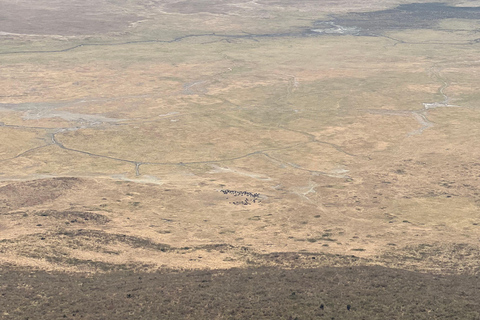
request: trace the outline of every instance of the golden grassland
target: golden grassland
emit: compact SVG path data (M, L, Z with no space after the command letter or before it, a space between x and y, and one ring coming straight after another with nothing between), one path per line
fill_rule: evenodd
M372 264L445 272L453 268L447 257L458 243L477 250L480 235L478 137L479 44L474 42L478 21L447 19L435 30L399 30L383 36L287 36L278 34L297 32L326 13L270 10L263 21L252 17L194 14L156 14L123 33L66 39L13 37L4 41L0 57L0 161L0 262L9 264L75 271L100 271L125 265L150 271L160 268L226 268L259 264L295 266L295 261L268 260L265 255L280 252L357 256L356 264ZM215 35L188 37L174 42L124 43L150 38L170 40L176 37L213 32L234 35L269 34L273 36L252 38ZM436 247L430 260L407 258L423 243ZM335 260L314 260L302 257L297 264L304 266L335 264ZM474 272L474 254L457 261L463 271ZM259 199L223 194L223 189L260 193ZM85 45L65 52L5 53L15 51L56 51L79 44ZM445 105L426 110L423 103L437 103ZM57 184L67 177L75 177L71 185ZM247 206L239 202L249 198Z

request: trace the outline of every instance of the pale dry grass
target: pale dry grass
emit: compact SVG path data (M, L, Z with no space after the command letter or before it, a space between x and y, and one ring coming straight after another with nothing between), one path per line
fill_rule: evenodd
M95 271L115 268L228 268L255 264L295 266L296 261L270 261L266 254L297 252L362 257L361 263L435 270L434 259L402 262L417 245L436 244L441 249L427 252L442 261L459 242L478 249L478 174L478 113L476 45L466 43L472 39L470 31L406 30L388 34L405 42L385 37L357 37L353 36L225 38L215 35L193 37L170 43L150 43L86 46L59 53L0 56L2 63L0 81L1 122L19 127L0 127L3 139L0 144L2 187L18 189L17 196L6 192L0 207L0 246L3 262L49 269ZM230 32L253 17L179 13L175 6L164 5L155 17L131 29L131 35L97 37L95 41L109 41L153 36L162 23L173 22L164 37L187 35L198 20L200 33L213 28ZM313 6L313 2L304 1L281 12L282 3L259 2L273 22L260 21L249 29L271 33L281 28L280 17L286 17L283 30L294 30L301 25L301 13ZM38 214L47 210L64 213L70 211L101 215L109 221L102 224L61 214L46 217ZM82 179L74 188L58 192L48 186L54 177L77 177ZM326 13L343 11L342 2L325 2L322 13L309 12L309 23ZM349 9L368 10L390 6L393 2L353 2ZM224 189L260 193L259 201L220 192ZM424 110L424 103L442 103L445 95L457 106ZM27 186L36 178L48 187L33 191ZM466 22L449 21L441 27L465 26ZM299 257L300 265L315 266L316 262ZM248 11L248 7L235 5L230 13ZM430 44L439 37L456 43ZM398 249L403 254L395 260L390 255ZM15 43L21 48L31 49L32 44ZM472 266L473 255L461 263ZM47 200L51 188L56 197ZM39 39L46 45L54 40Z

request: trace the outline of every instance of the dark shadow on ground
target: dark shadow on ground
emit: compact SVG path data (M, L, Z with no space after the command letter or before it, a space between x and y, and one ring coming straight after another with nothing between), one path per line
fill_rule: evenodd
M27 270L4 266L0 270L0 319L128 319L332 319L480 319L480 282L478 276L466 275L441 276L380 267L358 267L303 269L255 268L206 271L166 271L153 273L116 272L101 274L73 274Z

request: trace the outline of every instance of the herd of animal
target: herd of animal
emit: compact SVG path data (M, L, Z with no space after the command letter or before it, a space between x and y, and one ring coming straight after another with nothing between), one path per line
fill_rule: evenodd
M251 205L252 203L256 203L261 202L259 198L260 194L258 193L254 193L246 191L241 191L225 189L223 189L219 191L226 195L230 194L236 197L239 196L246 196L245 200L235 201L231 202L232 204L237 205ZM250 197L254 199L250 199L247 197Z

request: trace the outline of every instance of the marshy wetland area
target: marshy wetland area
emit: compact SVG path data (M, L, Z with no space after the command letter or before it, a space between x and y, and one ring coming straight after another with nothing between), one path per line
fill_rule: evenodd
M473 0L424 1L416 4L403 0L197 0L68 0L2 0L0 11L0 319L480 319L480 1Z

